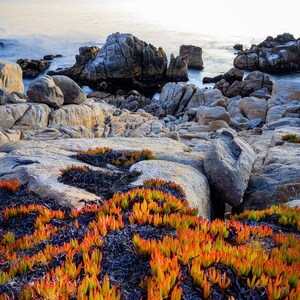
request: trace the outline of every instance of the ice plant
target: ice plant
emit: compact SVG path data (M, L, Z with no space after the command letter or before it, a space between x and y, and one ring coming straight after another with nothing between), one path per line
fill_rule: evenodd
M69 172L73 170L78 170L84 172L86 172L91 169L87 166L83 165L79 166L73 164L65 168L60 168L60 172L62 176Z
M189 272L193 283L198 288L200 298L208 299L215 296L226 297L235 293L236 289L234 278L242 285L247 294L251 295L251 291L259 289L271 299L296 299L300 293L299 275L300 263L300 246L299 237L292 233L273 233L272 228L259 222L267 221L270 216L277 226L288 227L288 231L296 231L299 220L299 209L274 206L260 212L250 211L234 216L229 221L215 220L211 222L197 217L197 211L189 208L179 187L175 183L154 179L144 182L145 186L116 194L102 205L94 203L85 205L83 209L71 211L67 216L63 210L53 210L41 205L31 205L6 208L1 212L4 225L16 222L22 222L22 218L29 216L32 223L32 229L20 237L15 231L1 231L0 248L0 263L3 268L0 273L0 284L9 283L23 274L34 274L36 266L49 268L45 276L32 279L29 284L25 284L18 295L19 299L120 299L121 295L115 286L111 286L102 265L106 237L114 231L118 234L129 228L156 227L165 235L161 238L146 239L135 233L132 238L133 250L144 260L148 260L151 272L150 276L141 278L141 287L147 291L147 299L166 299L177 300L183 298L182 283L186 276L182 272ZM71 230L61 242L51 244L57 237L64 236L66 230ZM0 295L0 299L7 299L8 295ZM264 247L271 240L271 247ZM252 220L243 222L245 218Z
M14 192L18 190L21 186L22 185L18 182L20 181L14 180L13 181L7 180L3 180L5 181L0 181L0 190L6 190Z
M282 140L287 141L293 143L300 143L300 136L296 136L298 135L294 133L290 133L286 134L282 136L281 137Z

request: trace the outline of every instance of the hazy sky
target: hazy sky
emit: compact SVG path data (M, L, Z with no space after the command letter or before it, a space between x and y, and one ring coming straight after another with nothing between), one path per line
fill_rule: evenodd
M232 0L184 0L178 1L168 0L58 0L0 0L0 35L25 35L36 34L63 35L69 32L94 35L100 30L109 32L143 30L143 26L153 26L153 31L170 30L218 35L239 35L251 37L264 37L268 35L275 35L285 32L293 33L296 37L300 37L300 24L298 0L273 1L269 0L254 0L250 1Z

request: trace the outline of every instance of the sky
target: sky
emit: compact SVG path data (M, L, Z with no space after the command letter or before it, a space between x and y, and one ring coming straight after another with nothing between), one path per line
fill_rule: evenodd
M148 30L154 30L158 35L161 30L165 30L224 36L235 36L264 37L285 32L293 33L296 37L300 37L300 30L299 5L296 0L286 0L282 2L267 0L253 0L249 1L231 0L183 0L179 1L169 0L50 0L0 0L0 35L12 36L33 35L41 34L56 35L80 34L93 35L101 30L108 34L117 31L125 31L129 32Z

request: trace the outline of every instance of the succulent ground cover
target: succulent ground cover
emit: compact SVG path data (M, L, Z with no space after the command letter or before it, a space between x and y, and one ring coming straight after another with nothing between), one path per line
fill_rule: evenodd
M78 151L75 157L82 161L93 165L99 167L105 167L109 164L119 168L120 169L129 169L131 165L140 161L145 160L156 159L152 152L146 149L139 151L119 151L113 150L107 147L101 148L89 149L86 151Z
M283 139L281 140L287 141L293 143L300 143L300 136L296 136L298 135L294 133L288 133L290 134L286 134L281 137Z
M157 179L144 181L143 186L119 191L105 201L86 204L80 211L62 207L49 199L43 199L27 191L26 187L20 186L16 189L9 187L15 185L8 182L0 184L0 197L7 200L0 207L0 299L173 299L299 299L300 291L299 275L300 265L300 246L299 236L300 208L272 207L264 211L246 211L227 220L216 219L211 222L197 217L197 211L188 207L181 187L172 182L167 182ZM77 172L87 172L86 168L72 166L62 174L75 170Z

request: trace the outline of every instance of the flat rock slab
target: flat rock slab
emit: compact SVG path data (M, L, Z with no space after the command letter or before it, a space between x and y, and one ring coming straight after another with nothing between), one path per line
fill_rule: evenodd
M138 180L133 183L133 185L142 185L144 180L154 178L158 178L167 181L172 181L178 184L182 187L186 194L186 199L190 207L197 208L199 212L198 216L205 218L210 219L210 191L208 182L206 177L200 172L191 166L172 162L168 161L158 160L153 160L149 161L142 161L136 164L131 167L130 171L134 170L142 173Z
M190 152L189 147L180 142L165 138L101 138L97 139L78 139L54 140L42 142L38 141L21 141L9 143L0 147L0 180L11 179L17 179L22 183L28 183L28 188L43 197L48 197L56 200L60 203L67 206L80 208L84 205L80 200L90 201L98 198L96 195L81 189L60 183L57 179L60 175L60 168L65 168L72 164L85 165L81 162L69 156L76 154L78 150L85 151L90 148L103 147L109 147L115 150L137 150L148 149L152 151L158 159L170 160L177 162L192 165L201 168L201 163L198 156ZM188 157L190 153L191 157Z

